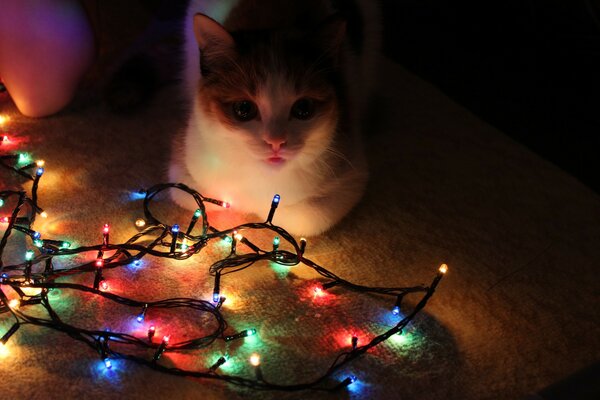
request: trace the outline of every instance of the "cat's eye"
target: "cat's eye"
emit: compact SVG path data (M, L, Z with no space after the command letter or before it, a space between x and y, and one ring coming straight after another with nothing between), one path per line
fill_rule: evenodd
M232 110L234 118L242 122L246 122L255 119L258 113L258 109L255 103L251 101L247 100L242 100L244 101L239 101L232 104Z
M291 117L302 120L309 120L314 116L315 112L315 104L313 100L308 98L301 98L294 103L291 109Z

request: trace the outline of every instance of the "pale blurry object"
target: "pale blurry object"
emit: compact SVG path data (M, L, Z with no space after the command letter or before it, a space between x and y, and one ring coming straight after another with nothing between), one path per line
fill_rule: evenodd
M81 79L93 62L95 53L94 38L93 32L83 7L77 0L3 0L0 15L0 76L19 110L25 115L33 117L41 117L58 112L71 101Z

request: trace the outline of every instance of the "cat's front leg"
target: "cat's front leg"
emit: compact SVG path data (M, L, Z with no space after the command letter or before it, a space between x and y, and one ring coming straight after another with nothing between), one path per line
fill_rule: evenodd
M315 236L328 230L340 221L358 202L362 196L367 179L367 173L362 171L351 171L347 176L333 184L328 191L320 195L308 198L303 201L290 205L285 206L285 199L282 199L282 203L277 210L273 219L273 224L282 227L295 236Z

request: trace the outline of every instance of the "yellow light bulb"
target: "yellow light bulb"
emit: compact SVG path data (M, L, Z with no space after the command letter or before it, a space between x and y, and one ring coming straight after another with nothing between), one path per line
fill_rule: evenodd
M260 356L257 354L255 353L251 355L250 360L251 365L255 366L256 367L260 365Z
M243 237L244 236L238 233L236 234L234 235L236 236L234 236L237 241L241 241Z
M42 291L42 288L25 287L21 287L21 289L26 296L30 296L30 297L39 295ZM30 280L26 283L30 284L34 284L34 280Z
M146 225L146 221L144 219L140 218L135 221L135 223L136 227L141 228L142 228Z
M11 309L16 310L18 310L20 306L20 300L16 299L13 299L9 301L8 305Z
M9 355L9 350L7 346L4 343L0 342L0 357L5 357Z
M45 161L41 159L39 160L37 160L36 163L37 167L43 167L45 165Z
M10 119L10 117L6 115L0 115L0 125L2 125L9 121Z
M444 274L448 271L448 267L447 264L442 264L439 268L439 272L443 274Z
M43 218L47 218L48 216L47 212L44 211L39 215Z

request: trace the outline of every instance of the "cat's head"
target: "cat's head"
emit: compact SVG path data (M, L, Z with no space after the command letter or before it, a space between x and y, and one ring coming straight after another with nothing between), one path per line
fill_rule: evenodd
M200 52L201 76L197 94L204 114L225 129L219 130L233 146L239 147L240 156L269 168L282 168L297 163L310 164L327 154L336 133L341 112L342 95L341 74L339 67L342 41L345 33L345 21L333 16L310 30L270 30L229 32L215 21L201 14L194 16L194 31Z

